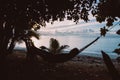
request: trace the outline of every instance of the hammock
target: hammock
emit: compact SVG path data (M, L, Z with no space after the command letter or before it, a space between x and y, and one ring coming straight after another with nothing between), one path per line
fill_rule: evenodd
M46 51L42 50L38 48L33 45L34 46L31 46L29 50L31 50L28 52L32 52L30 53L38 55L44 59L42 60L44 60L48 62L56 63L60 63L65 62L71 59L80 53L88 47L98 40L100 37L97 37L97 38L82 48L80 50L76 48L72 49L68 54L66 53L56 54L52 54Z
M76 55L80 53L90 46L99 39L100 39L101 36L98 37L94 40L82 48L80 49L75 48L71 50L68 54L62 54L64 53L60 54L52 54L46 51L40 49L36 47L31 43L29 43L33 45L29 47L30 49L29 50L31 51L28 51L32 53L30 54L35 54L41 56L43 59L44 60L48 62L60 63L63 62L67 61L71 59L76 56ZM108 30L109 31L119 23L120 21L117 23L116 23L113 27Z
M79 55L79 50L76 48L72 49L68 54L62 54L64 53L60 54L52 54L48 52L35 47L34 46L34 50L35 54L36 54L43 58L43 60L48 62L57 63L65 62L71 59L77 55L78 53Z

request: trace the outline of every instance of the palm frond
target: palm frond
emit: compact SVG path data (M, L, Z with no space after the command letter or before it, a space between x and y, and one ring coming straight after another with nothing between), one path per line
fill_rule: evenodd
M63 51L65 49L69 47L68 45L63 45L60 47L59 48L57 51L59 53Z
M120 35L120 28L116 33L119 35Z
M60 46L59 42L57 42L59 41L53 38L52 39L51 37L50 42L49 48L45 47L46 46L41 46L40 49L47 51L53 54L57 54L63 52L61 51L69 47L68 45L64 45Z
M53 38L51 38L50 41L50 50L52 51L56 51L59 47L60 46L58 40L57 40Z
M113 51L113 52L118 53L116 54L120 55L120 48L118 48Z

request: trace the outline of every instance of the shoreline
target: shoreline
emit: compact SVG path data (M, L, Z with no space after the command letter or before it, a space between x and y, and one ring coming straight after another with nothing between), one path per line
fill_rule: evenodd
M80 53L76 56L87 56L99 58L102 58L102 56L101 52L92 52L84 51ZM115 53L108 53L109 57L112 59L117 59L115 58L120 57L120 55L118 55ZM27 51L26 48L19 49L19 47L17 50L17 47L14 51L26 52ZM66 54L70 51L65 51L65 55Z
M68 61L78 62L82 62L82 61L86 63L96 63L103 64L104 62L102 57L91 56L83 54L78 54L80 55L77 55L73 58L70 60ZM14 50L14 51L13 55L10 56L13 56L15 58L20 58L25 59L26 57L26 52L22 50ZM111 58L111 59L114 63L118 63L117 60L117 58ZM41 58L40 57L37 58L39 59L40 58L41 61Z

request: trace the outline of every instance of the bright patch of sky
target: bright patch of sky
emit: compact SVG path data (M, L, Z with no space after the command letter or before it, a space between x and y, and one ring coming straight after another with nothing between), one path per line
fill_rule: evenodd
M106 22L102 22L102 23L97 22L95 18L91 15L89 17L90 21L86 22L82 20L79 20L79 23L77 24L73 21L66 20L59 22L61 21L56 21L52 24L50 23L46 23L47 26L46 27L42 27L39 32L42 34L49 34L64 33L74 33L72 34L77 33L77 34L80 33L90 33L90 32L94 33L92 32L96 33L100 33L100 28L104 27L106 24ZM118 24L115 28L111 29L110 33L111 31L111 33L115 33L117 29L118 30L119 29L119 25ZM114 22L115 25L117 22Z

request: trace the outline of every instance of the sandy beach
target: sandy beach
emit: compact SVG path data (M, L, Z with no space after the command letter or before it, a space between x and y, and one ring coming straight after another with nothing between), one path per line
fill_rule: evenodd
M2 77L3 79L1 80L111 80L111 78L103 61L102 58L99 58L87 56L77 56L71 60L67 61L67 62L55 64L49 63L42 61L39 58L39 61L35 63L30 63L26 62L25 56L25 52L23 51L14 51L14 54L8 56L8 58L5 62L5 63L1 65L0 70L1 68L1 72L0 72L3 76ZM119 64L116 60L112 60L115 66L120 73L120 62Z

